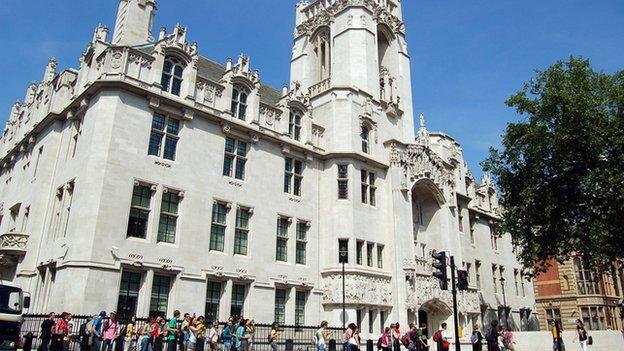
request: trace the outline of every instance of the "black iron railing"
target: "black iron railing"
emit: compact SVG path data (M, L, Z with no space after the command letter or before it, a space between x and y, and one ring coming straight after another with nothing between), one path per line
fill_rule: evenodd
M319 327L317 326L307 326L279 325L280 337L277 342L279 350L291 350L312 351L317 349L313 342L313 338ZM38 349L42 342L40 337L41 333L41 324L49 316L42 314L31 314L24 316L24 320L22 326L22 334L25 338L28 334L32 334L32 350ZM70 336L68 351L81 351L81 342L80 333L81 325L88 323L92 318L92 316L73 316L70 325ZM268 337L271 328L270 324L257 323L255 326L253 345L253 351L272 351L268 341ZM342 328L328 328L332 336L337 342L337 348L341 350ZM113 350L118 351L125 350L125 341L122 334L115 342ZM136 321L135 330L138 330L143 327L147 320L139 317ZM219 336L221 332L225 323L221 323L219 327ZM226 351L222 344L217 345L222 351ZM209 351L207 343L202 350ZM132 346L136 345L136 340L134 340ZM119 325L125 325L122 320ZM131 347L131 350L135 350L135 347ZM94 349L89 351L100 351Z

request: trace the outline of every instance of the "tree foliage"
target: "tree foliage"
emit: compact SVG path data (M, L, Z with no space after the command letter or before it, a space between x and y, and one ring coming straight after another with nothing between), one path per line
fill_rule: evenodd
M503 135L502 149L491 148L489 157L482 163L484 170L491 173L500 190L505 215L500 228L511 234L514 243L521 248L520 258L526 267L553 259L565 261L575 254L582 255L593 267L605 269L624 253L624 71L608 74L594 71L588 60L572 57L566 61L560 61L545 70L536 72L536 76L524 84L523 88L505 102L523 117L518 123L509 123Z

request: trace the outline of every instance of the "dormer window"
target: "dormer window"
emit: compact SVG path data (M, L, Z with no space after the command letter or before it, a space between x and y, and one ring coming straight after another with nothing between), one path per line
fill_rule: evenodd
M367 153L367 155L370 151L370 141L369 143L370 135L370 129L366 126L362 126L360 135L361 139L362 152Z
M167 57L164 64L162 76L161 81L162 90L178 96L180 95L182 81L183 81L182 74L183 76L184 67L183 63L178 59L174 57Z
M300 141L301 131L301 115L302 114L297 111L293 110L290 111L289 122L289 137L297 141Z
M247 103L248 93L245 89L239 86L235 86L233 90L232 96L231 109L233 116L241 120L245 120L246 118Z

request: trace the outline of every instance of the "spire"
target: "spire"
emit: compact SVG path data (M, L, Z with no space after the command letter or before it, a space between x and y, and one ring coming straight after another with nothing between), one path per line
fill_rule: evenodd
M152 30L153 19L156 11L156 0L119 0L119 6L113 35L112 44L119 45L127 45L131 46L143 44L153 41Z

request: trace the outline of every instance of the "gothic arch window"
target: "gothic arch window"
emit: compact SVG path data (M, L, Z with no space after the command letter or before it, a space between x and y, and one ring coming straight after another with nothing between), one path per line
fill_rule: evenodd
M288 133L289 137L299 142L301 138L302 120L302 115L301 111L295 109L291 109L289 117L289 128Z
M231 111L233 116L241 120L246 120L247 104L247 99L250 92L242 86L236 84L233 89L231 103Z
M378 26L377 37L378 59L378 63L380 68L393 69L393 64L391 61L392 57L391 52L391 46L395 39L395 37L391 30L386 24L381 24Z
M181 60L176 57L172 56L168 56L165 60L162 73L161 82L162 90L178 96L180 95L183 78L183 73L185 65Z
M324 27L318 30L316 34L312 37L313 49L316 61L314 66L317 80L320 81L330 78L331 74L331 56L330 33L329 28Z
M362 125L360 134L362 151L363 152L369 155L370 151L370 135L371 129L366 125Z

